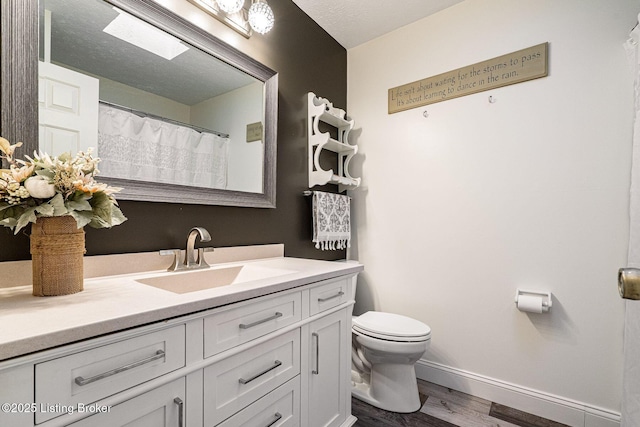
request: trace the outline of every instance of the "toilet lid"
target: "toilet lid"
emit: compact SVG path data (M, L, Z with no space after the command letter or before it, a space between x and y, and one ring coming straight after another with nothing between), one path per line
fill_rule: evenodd
M404 316L396 314L381 312L370 311L353 318L352 326L354 330L363 334L383 339L394 341L420 341L429 339L431 331L429 326L417 320Z

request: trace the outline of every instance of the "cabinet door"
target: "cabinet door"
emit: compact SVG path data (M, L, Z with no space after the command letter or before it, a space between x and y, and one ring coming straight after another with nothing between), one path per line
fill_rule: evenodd
M122 426L131 427L184 427L185 379L181 378L112 407L95 408L88 406L84 409L89 412L95 412L97 408L103 411L70 425L74 427L118 427Z
M342 425L347 416L347 401L350 397L348 386L350 367L347 362L350 355L350 343L349 338L350 328L348 324L348 312L344 309L313 322L310 326L309 371L309 396L308 427L330 427Z

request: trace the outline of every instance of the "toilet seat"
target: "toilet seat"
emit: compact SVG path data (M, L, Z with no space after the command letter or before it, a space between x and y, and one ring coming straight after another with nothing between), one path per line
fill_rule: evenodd
M381 312L369 311L357 317L353 317L352 326L353 331L370 337L388 341L407 342L416 342L425 341L430 339L431 330L429 326L417 320L404 316L396 314Z

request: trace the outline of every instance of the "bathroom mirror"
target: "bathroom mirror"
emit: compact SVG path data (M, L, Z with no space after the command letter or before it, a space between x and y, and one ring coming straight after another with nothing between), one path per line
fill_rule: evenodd
M25 142L23 153L31 153L37 149L53 154L89 146L97 148L97 156L102 159L100 180L124 188L118 199L260 207L275 207L275 166L277 111L277 74L273 71L150 0L2 0L2 135L11 140ZM91 107L78 125L90 137L77 137L72 124L56 119L61 110L75 110L87 105ZM152 52L154 44L164 52ZM146 32L152 36L147 41L142 37Z

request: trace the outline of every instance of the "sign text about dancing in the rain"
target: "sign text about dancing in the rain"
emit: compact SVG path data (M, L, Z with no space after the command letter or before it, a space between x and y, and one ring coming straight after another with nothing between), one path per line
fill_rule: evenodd
M525 49L417 81L393 88L388 90L388 113L391 114L454 98L547 76L548 72L547 63L547 57L548 43L543 43Z

